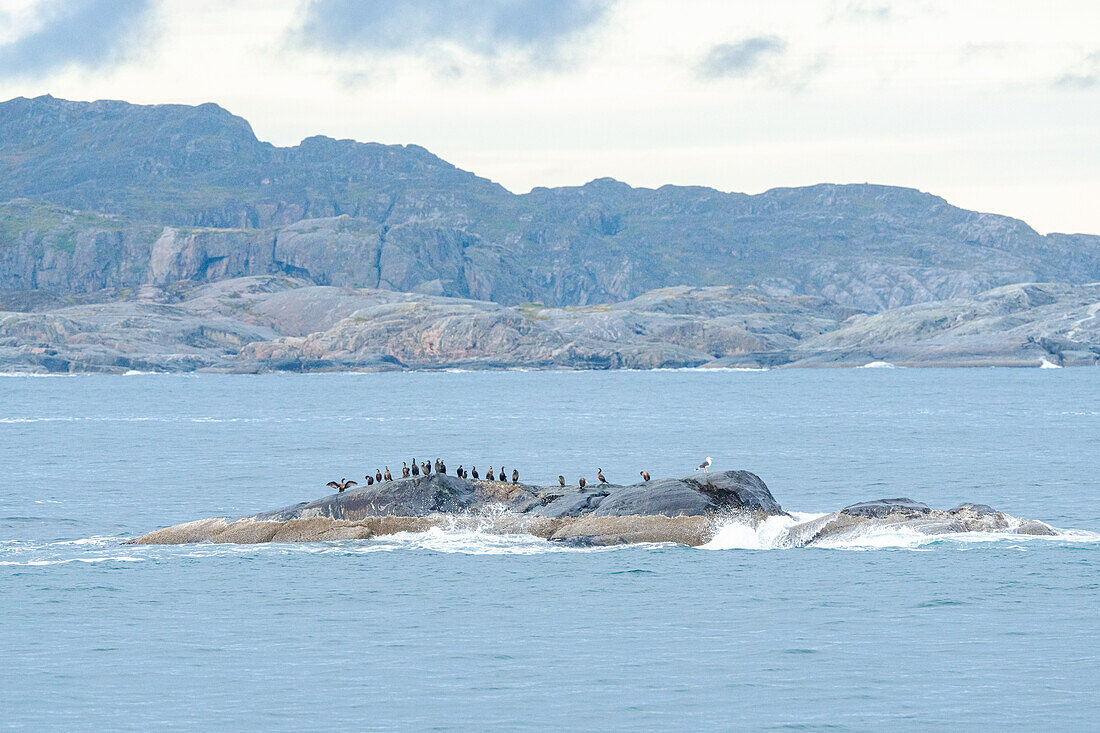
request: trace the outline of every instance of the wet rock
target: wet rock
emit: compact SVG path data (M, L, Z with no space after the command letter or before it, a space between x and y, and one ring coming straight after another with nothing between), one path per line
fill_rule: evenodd
M841 510L841 514L871 518L883 518L889 515L894 515L910 517L928 514L932 511L928 505L906 498L898 498L894 499L883 499L853 504Z

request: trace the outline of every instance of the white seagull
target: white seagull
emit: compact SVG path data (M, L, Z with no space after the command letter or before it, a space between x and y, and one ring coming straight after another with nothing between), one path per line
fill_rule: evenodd
M710 466L712 462L712 458L708 456L698 467L695 471L702 470L707 473L707 470Z

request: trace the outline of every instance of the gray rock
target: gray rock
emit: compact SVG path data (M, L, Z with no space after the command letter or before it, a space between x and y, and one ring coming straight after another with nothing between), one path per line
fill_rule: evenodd
M894 515L904 517L909 517L929 514L933 511L928 505L906 498L897 498L895 499L882 499L854 504L844 508L840 513L845 515L872 518L884 518Z
M450 475L433 474L367 486L359 486L317 500L254 515L254 519L263 521L321 517L356 520L365 517L390 516L422 517L432 514L453 514L488 511L500 507L521 514L548 519L642 515L697 516L736 512L749 512L764 516L783 514L782 510L758 476L746 471L726 471L674 479L663 479L630 486L606 485L583 489L535 486L494 481L469 481Z
M695 475L679 479L658 479L626 487L616 487L609 490L609 495L592 511L595 516L658 515L675 516L693 516L724 512L753 512L768 516L785 514L760 477L746 471L726 471Z

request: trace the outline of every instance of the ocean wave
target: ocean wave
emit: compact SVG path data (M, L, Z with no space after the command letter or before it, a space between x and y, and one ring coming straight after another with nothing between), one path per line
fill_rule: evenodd
M1016 533L1012 531L996 532L964 532L941 534L928 534L900 525L872 525L815 541L811 547L828 549L861 551L883 549L926 550L938 545L959 546L1010 541L1017 543L1100 543L1100 533L1083 530L1056 530L1057 534L1048 536ZM751 549L757 550L789 549L798 546L791 542L789 530L799 525L827 515L794 512L791 517L770 517L762 522L754 523L732 518L719 527L713 539L700 548L711 550ZM1020 520L1006 514L1011 525L1018 526Z

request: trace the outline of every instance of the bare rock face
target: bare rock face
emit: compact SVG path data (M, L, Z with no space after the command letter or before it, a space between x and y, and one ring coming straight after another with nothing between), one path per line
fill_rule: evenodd
M736 514L757 520L784 513L761 479L748 471L726 471L628 486L600 485L593 487L546 487L486 480L469 481L452 475L432 474L353 488L312 501L235 520L216 519L202 520L159 530L132 541L139 544L173 544L203 541L228 542L307 541L312 539L361 538L398 531L411 531L458 521L499 531L517 531L575 544L617 544L625 542L677 542L696 545L705 543L713 534L718 519Z
M1018 520L986 505L965 503L949 510L935 510L925 504L905 498L873 500L852 505L841 510L791 527L781 541L780 545L796 547L834 543L852 539L871 531L886 528L903 528L924 534L933 535L967 532L1001 532L1046 536L1054 535L1055 531L1047 524L1034 520Z
M451 475L432 474L359 487L311 501L234 520L221 518L200 520L154 531L130 541L135 544L296 542L359 539L400 532L420 532L432 527L463 528L498 533L522 533L582 547L645 542L668 542L697 546L709 542L724 522L735 521L756 524L770 517L787 516L761 479L748 471L724 471L622 486L614 485L547 487L491 480L467 480ZM1016 519L983 504L962 504L950 510L936 510L910 499L882 499L852 505L836 512L789 527L776 546L799 547L842 542L881 528L903 528L929 535L969 532L995 532L1053 536L1055 530L1040 521Z
M310 502L254 515L251 519L264 521L320 517L357 520L369 516L402 516L419 517L437 514L460 514L501 508L522 514L555 519L586 516L618 517L627 516L704 516L717 514L748 513L761 517L783 514L782 510L760 477L746 471L726 471L659 480L628 486L606 484L584 487L544 487L515 483L479 480L471 481L447 474L431 474L367 486L360 486Z

